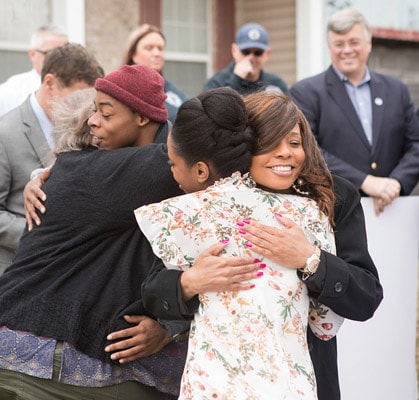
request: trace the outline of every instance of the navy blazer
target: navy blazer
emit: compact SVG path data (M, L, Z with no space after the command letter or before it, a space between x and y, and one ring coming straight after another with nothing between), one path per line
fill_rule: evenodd
M419 124L415 117L414 107L407 86L396 78L370 71L371 78L370 82L372 99L373 139L372 147L367 141L363 128L343 83L330 66L326 71L315 76L299 81L292 86L289 92L290 96L304 113L321 148L326 161L331 171L346 178L359 188L368 174L383 177L390 177L398 180L402 188L401 195L409 195L419 180Z

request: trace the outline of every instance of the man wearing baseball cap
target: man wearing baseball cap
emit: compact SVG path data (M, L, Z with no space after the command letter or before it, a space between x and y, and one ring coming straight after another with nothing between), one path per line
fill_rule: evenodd
M280 77L274 74L264 71L263 68L271 53L271 49L268 43L268 33L264 27L256 23L247 23L237 31L235 43L232 43L231 48L234 61L226 68L216 73L208 80L204 86L204 90L225 86L233 88L238 92L243 95L261 90L275 90L287 93L287 86L284 80Z

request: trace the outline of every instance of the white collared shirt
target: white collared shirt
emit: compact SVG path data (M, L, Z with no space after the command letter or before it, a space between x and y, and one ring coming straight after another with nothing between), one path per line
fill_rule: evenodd
M11 76L9 79L0 85L0 116L4 115L7 112L23 103L27 98L28 96L39 88L41 83L41 78L34 68L33 70Z

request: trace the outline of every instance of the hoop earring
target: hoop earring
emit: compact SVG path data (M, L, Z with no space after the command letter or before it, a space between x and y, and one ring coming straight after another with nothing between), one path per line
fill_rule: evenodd
M292 186L293 190L298 194L307 196L311 193L309 191L305 191L299 188L301 187L305 185L307 185L306 184L305 180L301 177L299 177L294 183Z

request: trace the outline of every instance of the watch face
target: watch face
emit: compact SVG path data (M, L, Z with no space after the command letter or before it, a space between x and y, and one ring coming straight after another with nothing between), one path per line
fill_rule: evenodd
M316 259L314 260L313 260L309 263L309 267L310 271L312 271L317 268L320 261Z
M315 251L306 261L306 265L304 269L304 272L309 276L313 275L316 271L319 265L320 261L320 256L321 252L319 248L317 246L315 250Z

